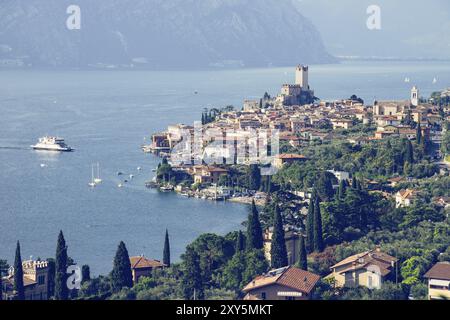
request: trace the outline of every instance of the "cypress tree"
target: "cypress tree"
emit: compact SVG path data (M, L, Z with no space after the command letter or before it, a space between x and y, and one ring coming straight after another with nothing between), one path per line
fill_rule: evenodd
M271 193L272 192L272 188L271 177L269 174L266 179L266 191L267 193Z
M59 231L58 240L56 247L55 270L55 300L67 300L69 297L69 290L67 287L67 250L66 241L62 232L63 231Z
M91 279L90 274L90 269L89 265L83 265L82 268L81 272L82 274L82 282L85 282L90 280Z
M413 146L410 140L409 139L405 139L404 146L404 159L406 163L413 164L414 162L414 155Z
M306 223L306 248L308 253L311 253L313 250L314 232L313 228L314 222L314 201L311 197L309 205Z
M347 185L346 180L341 180L339 184L338 197L339 200L343 200L345 197Z
M307 254L305 244L305 240L303 235L300 235L299 255L298 268L299 268L306 271L308 270L307 267Z
M247 233L247 250L256 249L263 249L263 236L261 224L259 218L259 214L254 201L252 201L251 211L248 218Z
M240 252L244 250L245 248L245 241L244 236L241 230L240 232L239 230L236 242L235 251L236 252Z
M334 197L334 192L333 185L334 175L326 171L325 171L320 174L320 175L317 181L314 186L315 192L315 193L319 195L322 200L327 201L328 201Z
M420 145L422 142L422 133L420 120L420 116L419 114L419 119L416 130L416 140L418 145Z
M319 199L316 199L314 207L314 251L318 252L322 252L323 250L323 242L322 225L322 221L320 209L320 203Z
M171 262L170 257L170 244L168 230L166 229L165 239L163 253L163 262L166 266L170 267Z
M196 251L189 247L188 247L185 254L184 259L184 270L183 275L182 282L184 297L187 300L200 299L200 300L204 299L204 292L203 283L201 275L200 261L200 257Z
M55 300L67 300L68 298L67 275L67 258L68 260L67 252L67 248L63 233L61 230L58 237L56 252L55 267Z
M25 294L23 276L23 269L21 255L20 244L18 240L17 243L15 255L14 268L14 289L17 295L17 299L20 300L25 300Z
M47 285L48 283L47 290L48 294L47 294L49 298L54 297L55 287L55 275L56 277L55 271L56 273L55 267L56 269L55 263L55 259L53 258L49 258L48 260L47 258L48 270L48 274Z
M276 205L274 215L275 215L271 245L271 264L272 268L279 268L284 267L288 265L288 259L286 246L285 241L285 234L283 224L283 219L280 210Z
M251 190L258 190L260 189L261 181L261 175L259 167L255 164L251 164L248 169L249 170L248 175L248 188Z
M113 269L111 273L111 282L113 291L116 292L120 291L124 287L132 288L133 284L132 274L130 260L128 252L124 242L121 241L116 252L114 260Z

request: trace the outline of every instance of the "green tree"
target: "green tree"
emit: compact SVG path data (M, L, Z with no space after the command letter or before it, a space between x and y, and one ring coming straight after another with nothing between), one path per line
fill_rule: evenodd
M247 231L247 240L246 238L247 249L251 250L252 249L263 249L263 234L261 224L259 217L259 214L254 201L252 201L251 211L248 218Z
M418 145L422 144L422 133L420 120L420 116L419 115L419 119L416 129L416 140Z
M87 282L85 281L89 281L91 280L90 273L90 269L89 265L83 265L82 268L81 272L82 274L82 283Z
M228 289L232 290L239 291L243 285L243 275L246 269L246 261L244 252L238 250L235 255L228 262L225 266L223 272L222 276L224 280L224 286Z
M402 263L400 272L403 279L403 283L407 285L414 285L419 283L422 276L426 270L428 262L423 257L417 256L413 256Z
M346 191L347 187L347 181L343 179L342 179L339 184L338 195L338 199L342 199L341 200L345 198Z
M167 159L165 158L164 157L162 161L159 165L156 173L157 181L162 182L170 182L174 176L171 165L169 164Z
M202 280L200 264L200 258L196 251L189 247L188 247L184 256L184 269L182 281L183 293L186 300L200 299L200 300L204 299L204 288Z
M53 258L49 258L47 259L48 271L48 275L47 284L48 284L47 288L48 296L49 298L54 297L55 289L56 266L55 259Z
M390 300L388 301L397 300L407 300L407 296L400 285L397 285L391 282L385 282L380 289L377 289L373 290L371 300L386 300L384 301Z
M318 197L314 203L314 234L314 251L321 252L322 252L324 247L323 242L322 221L320 207L320 202Z
M404 155L403 157L406 163L413 164L414 162L414 151L413 146L410 140L408 139L404 139L404 144L403 151Z
M308 270L307 265L307 254L305 244L304 236L300 234L299 256L299 260L297 265L298 267L299 268L306 271Z
M258 190L260 189L261 181L261 175L259 167L255 164L251 164L248 169L248 188L251 190Z
M313 246L314 240L314 200L310 199L306 221L306 249L308 253L311 253L314 249L314 244Z
M55 300L67 300L68 296L67 277L67 263L68 261L67 248L63 233L61 230L58 236L56 252L55 265Z
M245 247L245 241L244 236L241 230L238 233L236 241L235 250L237 252L239 252L244 251Z
M14 265L14 289L17 295L17 299L20 300L25 300L25 294L23 276L23 271L20 244L18 240L17 242Z
M111 283L113 292L119 292L123 287L132 288L133 284L132 274L130 260L128 252L124 242L121 241L116 252L113 265L113 269L111 273Z
M285 239L285 235L282 216L278 206L276 205L274 215L274 222L272 239L271 244L271 268L280 268L288 265L288 259L286 246Z
M254 249L249 251L238 251L226 264L222 273L223 286L228 289L238 292L255 277L258 275L264 274L268 269L268 265L264 255L263 250L256 250Z
M247 251L245 255L246 268L243 274L243 286L251 281L258 275L264 274L268 270L269 266L262 249L257 250L253 249L254 250Z
M164 246L163 253L163 262L166 266L170 267L171 263L170 254L170 244L168 230L166 229Z
M332 173L325 171L320 174L319 178L315 184L314 188L316 192L316 193L320 198L320 199L324 201L328 201L333 198L334 194L333 184L336 180L335 176Z

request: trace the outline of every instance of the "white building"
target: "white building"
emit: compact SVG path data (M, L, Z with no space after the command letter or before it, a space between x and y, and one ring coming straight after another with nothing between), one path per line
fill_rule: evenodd
M348 172L342 171L329 170L327 171L331 173L339 180L337 181L348 180L350 179L350 173Z

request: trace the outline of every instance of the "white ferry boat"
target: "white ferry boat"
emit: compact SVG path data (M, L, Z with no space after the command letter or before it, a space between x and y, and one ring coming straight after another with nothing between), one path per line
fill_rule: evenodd
M60 151L65 152L73 151L73 149L65 144L65 143L64 139L57 137L53 137L48 136L40 138L39 137L39 142L36 144L31 146L34 150L39 150Z

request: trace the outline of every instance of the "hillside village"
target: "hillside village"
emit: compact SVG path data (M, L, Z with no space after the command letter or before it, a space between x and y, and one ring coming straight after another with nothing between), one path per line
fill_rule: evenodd
M180 263L171 263L167 230L162 261L139 256L129 257L124 244L119 245L112 274L91 279L87 268L82 288L70 298L79 299L227 299L265 300L440 299L450 299L450 161L450 89L435 93L427 99L420 96L419 88L412 87L409 99L402 101L375 101L370 106L356 96L336 101L320 101L308 84L308 66L297 66L295 84L284 84L278 96L272 97L267 93L259 100L245 100L240 111L230 107L207 110L202 114L201 130L215 129L223 133L220 143L213 145L211 140L201 140L204 153L217 156L214 164L205 164L194 155L181 163L174 164L170 156L177 145L193 145L194 139L186 141L186 132L193 137L196 127L180 124L168 126L167 131L154 134L150 145L142 147L145 152L155 153L162 158L154 180L146 184L163 192L177 192L183 196L222 201L236 201L250 204L248 220L244 222L243 229L223 236L207 233L202 235L187 247ZM23 261L24 299L46 299L53 296L48 262ZM252 143L249 129L273 131L278 130L280 151L270 163L278 170L272 175L263 175L260 170L268 165L248 156ZM3 298L14 299L17 295L14 284L15 274L12 268L3 279ZM231 145L234 163L226 163L223 150ZM271 144L262 143L265 149Z
M223 155L226 148L232 148L231 154L238 154L245 144L246 149L242 157L235 156L235 165L260 164L257 158L252 159L247 152L251 144L249 130L279 130L280 152L272 162L275 167L280 169L286 164L307 162L308 157L303 153L304 149L314 145L325 145L340 142L359 147L391 139L406 139L417 142L417 135L426 146L428 154L443 172L449 169L444 159L446 153L441 151L442 142L447 131L446 123L450 122L450 89L441 92L439 101L435 98L425 99L421 97L418 87L411 88L410 99L402 101L374 101L372 106L365 104L363 100L354 95L347 99L336 101L318 101L308 82L309 67L301 65L296 68L295 84L284 84L276 98L266 93L260 100L244 100L242 110L235 110L231 107L206 111L202 116L201 131L218 130L222 135L220 143L213 143L214 139L202 140L204 155ZM233 165L225 165L225 160L214 165L199 164L193 156L190 162L172 166L174 172L181 173L182 180L189 176L198 189L203 189L204 193L191 193L191 186L183 182L176 190L184 195L204 197L221 200L232 197L232 191L218 181L231 173ZM153 134L151 144L142 147L145 152L153 152L170 161L170 155L176 145L183 144L183 133L187 132L194 137L194 126L178 124L169 126L166 132ZM401 182L412 181L411 177L394 174L383 181L365 178L365 184L372 190L379 190L381 185L393 187ZM344 171L331 166L323 169L333 173L339 181L343 175L349 181L354 172ZM410 191L407 195L403 189L404 200L399 199L400 193L390 195L398 201L404 202L413 197L416 192ZM175 173L163 187L164 191L171 189L178 183ZM258 193L254 199L258 200L265 195ZM259 190L245 190L252 193ZM308 190L294 190L298 192L303 192ZM196 142L192 139L191 144Z

